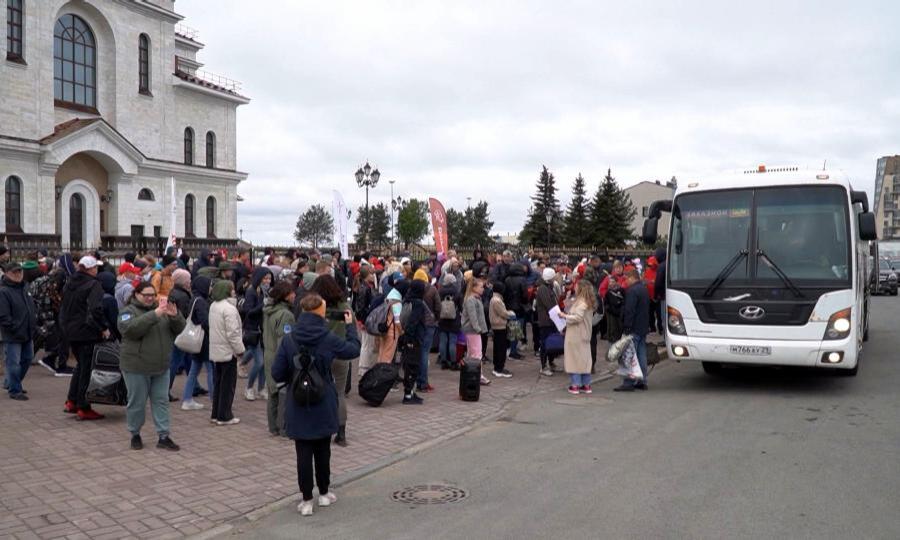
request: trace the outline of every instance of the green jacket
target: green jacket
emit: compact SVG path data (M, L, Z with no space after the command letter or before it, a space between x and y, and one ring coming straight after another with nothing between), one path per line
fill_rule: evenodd
M126 372L154 375L167 372L169 368L170 356L176 336L185 328L186 320L179 312L173 317L158 317L154 311L157 306L143 306L133 300L119 313L117 326L122 336L122 342L120 352L120 368Z
M271 366L274 361L277 351L282 339L285 335L289 334L296 321L292 311L292 306L285 302L281 302L273 305L268 305L263 308L263 322L262 333L264 356L264 365ZM266 370L267 375L270 370Z

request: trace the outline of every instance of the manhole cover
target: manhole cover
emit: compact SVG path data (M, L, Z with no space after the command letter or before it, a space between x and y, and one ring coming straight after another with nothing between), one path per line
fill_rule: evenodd
M396 491L391 496L392 500L397 502L410 504L427 505L452 503L459 501L468 497L468 492L461 488L454 486L442 484L429 484L409 487Z

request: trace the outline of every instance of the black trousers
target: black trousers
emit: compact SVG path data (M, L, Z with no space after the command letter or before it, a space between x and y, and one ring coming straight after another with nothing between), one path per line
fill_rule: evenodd
M312 500L314 483L318 486L320 495L328 494L330 482L330 449L331 437L312 440L295 440L298 482L300 491L304 501Z
M536 355L538 354L541 348L541 337L540 326L539 326L537 313L536 311L532 313L532 324L533 348Z
M234 398L237 378L237 359L233 359L227 362L213 362L213 373L214 377L213 394L211 398L212 412L211 419L225 422L233 419L232 407Z
M592 327L592 332L590 342L592 362L592 372L593 374L597 359L597 348L598 338L601 334L601 329L605 323L602 321L596 325Z
M76 365L70 383L68 391L67 400L74 402L77 409L86 411L92 409L86 398L86 393L90 380L94 346L94 342L72 342L71 346L76 357Z
M493 330L493 367L494 371L500 372L504 371L507 358L507 350L509 345L508 334L508 329L496 330Z
M551 360L546 353L543 344L546 338L550 335L554 333L556 327L549 326L551 327L539 327L540 345L541 343L540 356L542 368L546 368Z
M421 350L420 344L405 344L401 346L401 360L404 376L403 378L404 392L407 396L413 393L420 372Z

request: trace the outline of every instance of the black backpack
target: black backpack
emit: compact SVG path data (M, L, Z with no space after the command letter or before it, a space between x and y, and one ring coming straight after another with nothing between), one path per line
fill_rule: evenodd
M324 397L326 390L325 379L319 371L314 358L308 348L300 346L297 354L293 357L294 372L291 386L294 400L299 405L308 407L320 403Z
M614 289L610 288L607 292L605 302L606 313L611 316L618 317L622 316L625 302L624 295L624 290L620 288Z

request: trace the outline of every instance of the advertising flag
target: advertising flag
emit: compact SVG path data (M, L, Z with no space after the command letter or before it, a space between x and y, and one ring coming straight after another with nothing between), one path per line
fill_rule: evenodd
M340 193L336 190L333 190L333 205L332 212L334 227L334 239L341 251L342 257L346 259L350 257L348 246L349 217L349 211Z
M446 213L444 208L440 201L434 198L429 198L429 204L436 249L439 258L445 256L449 248L448 243L448 237Z

